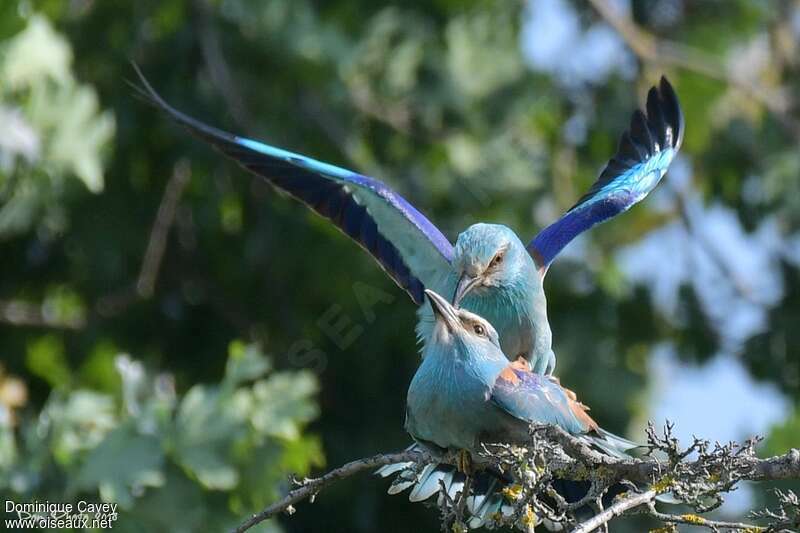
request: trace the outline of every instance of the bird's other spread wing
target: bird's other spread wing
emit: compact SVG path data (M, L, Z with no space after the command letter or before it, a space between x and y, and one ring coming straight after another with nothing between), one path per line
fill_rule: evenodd
M411 296L418 305L424 303L424 289L438 280L450 269L453 247L446 237L423 215L402 197L380 181L325 163L253 140L231 134L207 125L171 107L153 89L137 68L142 86L138 88L147 99L182 126L276 188L301 201L317 213L332 222L371 254L392 279Z
M563 388L553 379L522 369L515 363L511 363L498 376L491 391L491 401L513 417L528 423L547 424L557 425L572 434L582 434L597 429L597 425L586 412L587 408L575 399L574 393Z
M680 147L684 132L684 119L677 96L667 79L662 77L658 88L652 87L647 95L646 114L639 109L633 114L629 129L622 135L617 152L610 160L588 192L558 220L540 232L527 246L538 267L544 272L555 257L573 238L594 225L625 211L648 195L660 181Z

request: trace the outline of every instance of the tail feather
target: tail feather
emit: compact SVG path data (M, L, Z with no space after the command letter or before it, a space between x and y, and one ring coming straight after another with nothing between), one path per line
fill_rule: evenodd
M378 469L375 473L380 476L384 478L388 477L396 473L408 469L415 464L412 462L406 462L402 463L398 463L387 465Z
M418 482L417 467L416 463L412 462L403 462L386 465L376 470L375 474L383 478L386 478L391 476L397 474L387 492L391 495L400 493L413 486ZM420 449L418 443L414 443L405 449L405 451L414 451Z
M385 478L395 475L394 481L388 490L389 494L397 494L411 488L409 500L413 502L425 501L438 494L438 506L444 505L444 495L440 489L444 487L448 497L453 501L464 488L466 476L451 465L433 463L421 466L412 462L385 465L375 473ZM490 526L499 513L507 517L511 516L513 507L504 495L502 490L514 480L497 471L484 470L475 474L471 483L471 488L465 504L469 515L468 524L471 529ZM594 447L614 457L624 458L630 457L629 452L644 449L641 445L598 428L596 435L587 435L583 437ZM588 482L572 481L557 479L553 481L553 488L567 501L572 503L578 501L586 494L590 487ZM621 484L610 489L604 497L604 502L610 505L612 498L626 490ZM549 531L562 531L563 526L543 519L540 523ZM415 443L406 449L410 451L422 448ZM668 495L661 495L659 501L671 502Z
M398 465L388 465L375 472L385 478L396 474L395 480L388 490L389 494L396 494L413 486L408 499L413 502L425 501L438 494L438 506L444 505L444 496L441 490L442 486L450 499L454 500L464 488L466 476L450 464L428 464L420 469L418 465L411 463L405 468L398 468ZM467 523L472 530L491 524L500 513L507 517L511 516L513 507L502 493L502 489L512 481L498 472L487 470L475 473L469 494L465 503L469 518Z
M493 476L478 476L485 482L483 487L475 487L468 496L465 503L470 514L477 515L487 501L495 492L497 488L497 478Z
M462 491L467 477L462 473L455 470L456 469L451 469L450 474L443 482L447 490L447 494L450 499L453 500L457 497L458 493Z
M595 432L600 436L586 436L587 439L595 446L604 452L614 457L621 458L629 458L632 451L646 449L643 445L634 442L609 432L599 427Z
M409 495L409 501L414 502L424 501L438 493L441 487L440 481L444 479L451 467L449 465L428 464L420 475L416 485Z
M487 524L490 520L493 514L501 507L503 502L501 494L493 493L485 496L481 505L473 512L468 524L471 529L477 529Z
M398 494L413 486L417 483L418 479L416 471L410 468L399 473L387 491L391 495Z

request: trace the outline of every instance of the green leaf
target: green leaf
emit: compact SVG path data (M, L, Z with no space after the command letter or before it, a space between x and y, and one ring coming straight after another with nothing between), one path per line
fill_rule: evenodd
M111 393L119 391L121 386L121 380L120 375L115 367L114 358L121 352L111 340L105 339L98 342L93 348L82 364L79 371L80 379L81 383L101 391Z
M447 65L457 87L471 98L481 98L516 80L525 71L518 45L516 33L508 30L517 24L518 10L502 7L493 11L477 11L471 14L455 18L448 24L446 32L447 46Z
M38 430L40 434L52 431L53 438L52 447L53 453L58 461L66 465L75 463L79 458L79 452L94 449L117 424L114 401L110 396L86 390L77 390L63 398L58 394L52 394L39 420L40 426Z
M47 382L54 388L67 385L71 378L71 372L65 356L63 344L59 337L52 334L48 334L37 339L27 346L26 355L26 365L29 371Z
M772 427L761 449L765 455L778 455L786 453L789 449L798 447L798 435L800 435L800 408L795 408L792 414L785 419L782 423Z
M325 466L325 458L321 440L316 435L305 435L300 438L287 444L285 448L284 454L281 462L285 469L300 475L307 475L310 471L311 467L318 467L320 468Z
M253 412L251 420L256 429L263 434L291 439L298 438L301 427L318 415L318 408L312 397L318 391L318 384L315 375L309 371L283 372L274 374L267 380L260 381L253 386Z
M102 152L113 138L115 131L115 121L111 112L101 112L96 92L88 86L69 83L55 88L48 86L34 86L26 111L31 121L42 133L45 143L45 159L53 164L60 172L70 172L82 180L90 191L96 193L101 192L104 186L103 175Z
M208 531L208 513L225 513L224 509L209 509L206 504L202 487L187 477L176 467L168 464L164 470L164 481L161 486L146 491L141 497L137 498L135 506L132 510L121 514L118 522L114 524L114 531L137 533L145 531L168 531L178 533L189 533L203 530Z
M100 444L89 453L76 478L75 487L81 490L91 490L98 489L103 501L119 503L122 508L131 508L134 502L134 494L145 487L155 487L163 485L164 481L163 469L164 457L159 439L152 435L140 435L131 424L125 424L110 432Z
M16 441L15 442L12 423L11 412L7 406L0 404L0 488L5 488L8 484L8 478L10 471L18 459Z
M42 306L42 313L49 322L54 322L66 324L82 324L85 319L85 307L81 296L73 289L66 285L57 285L48 288Z
M48 79L63 83L72 79L71 69L72 57L72 49L68 42L54 30L50 23L44 16L34 15L29 19L28 26L9 42L4 61L0 70L3 79L9 88L16 89L30 87Z
M240 341L233 341L229 347L229 354L226 366L225 375L225 380L231 384L236 385L259 378L271 370L271 365L270 360L263 354L258 346L254 344L246 344Z
M230 234L236 234L241 232L243 223L243 208L241 200L238 195L230 193L222 198L219 208L221 225L224 231Z
M229 453L235 439L240 436L245 429L239 413L226 409L225 399L230 398L202 386L194 386L186 395L180 405L173 436L174 440L174 454L176 461L198 480L206 488L222 490L233 488L238 480L238 473L229 459Z

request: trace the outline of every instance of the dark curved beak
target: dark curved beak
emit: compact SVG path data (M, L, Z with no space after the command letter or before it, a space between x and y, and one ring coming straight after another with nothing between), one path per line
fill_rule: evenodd
M456 309L444 298L437 293L431 290L424 290L430 304L437 322L442 322L450 333L453 333L456 329L461 327L461 323L457 315Z
M452 304L458 307L463 297L482 282L482 278L479 276L470 277L467 273L463 273L460 277L453 296Z

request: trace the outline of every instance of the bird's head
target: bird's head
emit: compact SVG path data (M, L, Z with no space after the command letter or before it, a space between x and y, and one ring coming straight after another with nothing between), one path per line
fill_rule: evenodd
M431 290L424 290L432 308L436 323L433 335L429 344L434 349L446 349L455 353L470 354L479 351L484 354L496 354L500 358L505 359L500 348L499 337L493 326L486 320L479 316L464 309L456 308L442 296Z
M535 272L535 266L523 244L512 230L503 225L479 223L471 226L459 235L455 246L453 263L459 278L452 302L456 305L470 292L478 292L488 289L509 286L519 279L520 275L533 276Z

